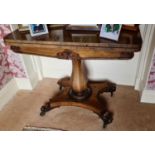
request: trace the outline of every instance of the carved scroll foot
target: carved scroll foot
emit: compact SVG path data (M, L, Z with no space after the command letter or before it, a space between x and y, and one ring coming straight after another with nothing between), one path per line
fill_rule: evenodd
M47 112L51 110L52 109L50 105L50 101L48 102L46 102L45 105L42 106L40 110L41 110L40 115L40 116L44 116L46 113Z
M112 113L111 113L107 111L102 114L100 115L102 116L100 116L103 121L103 128L105 128L108 124L112 123L113 120Z
M113 94L116 90L116 84L112 83L105 83L107 84L102 87L104 88L102 88L98 91L98 95L99 95L105 92L110 92L111 94L111 98L113 95Z

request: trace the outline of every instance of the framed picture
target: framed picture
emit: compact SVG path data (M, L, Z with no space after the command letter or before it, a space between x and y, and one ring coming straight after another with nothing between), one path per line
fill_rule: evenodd
M122 26L122 24L102 24L100 32L100 37L101 37L113 40L118 41L120 33Z
M37 36L41 35L49 33L48 32L47 25L45 24L29 24L29 28L31 36Z

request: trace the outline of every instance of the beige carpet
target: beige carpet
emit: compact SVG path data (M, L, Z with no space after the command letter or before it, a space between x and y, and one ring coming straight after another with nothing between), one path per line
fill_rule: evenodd
M139 96L137 91L135 91L133 87L123 86L118 86L115 94L111 99L110 94L104 94L105 98L109 104L109 108L114 114L114 119L112 123L108 125L106 129L102 128L103 124L101 119L94 113L88 110L76 107L61 107L53 110L49 112L43 117L39 115L42 104L55 94L58 89L58 87L56 83L57 79L50 79L46 78L40 82L36 88L32 91L19 91L16 95L0 112L0 130L22 130L26 126L38 127L51 129L66 130L86 130L84 131L91 130L99 130L97 131L104 130L110 131L121 130L155 130L155 104L145 104L139 103Z

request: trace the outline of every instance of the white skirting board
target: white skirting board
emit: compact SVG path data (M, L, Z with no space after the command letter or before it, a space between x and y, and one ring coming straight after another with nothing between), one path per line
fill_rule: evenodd
M14 78L18 87L19 91L21 89L29 90L32 90L33 89L29 79L25 78Z
M17 85L16 81L14 78L10 80L0 91L0 111L2 109L4 105L6 105L11 98L16 94L19 89Z
M155 90L143 90L141 94L141 102L144 103L150 103L155 104Z

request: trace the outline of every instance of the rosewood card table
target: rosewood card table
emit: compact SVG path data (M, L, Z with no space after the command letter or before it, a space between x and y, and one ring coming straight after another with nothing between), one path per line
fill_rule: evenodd
M104 127L108 124L112 122L112 113L108 109L101 95L105 92L110 92L112 97L114 91L116 90L116 84L112 83L108 81L98 81L98 82L87 80L85 72L83 65L83 61L87 59L130 59L134 56L134 52L140 51L142 41L141 40L141 36L138 28L135 30L128 30L123 27L118 42L107 40L99 37L100 27L90 27L62 26L50 29L48 34L36 37L31 37L29 32L21 32L17 30L5 37L5 43L9 45L13 51L19 53L37 55L49 57L53 57L61 59L68 59L72 60L72 72L71 77L66 77L59 80L58 83L60 87L60 90L55 97L52 98L46 103L41 107L41 111L40 115L43 116L47 112L57 107L64 106L76 106L84 108L91 110L99 115L103 121Z

